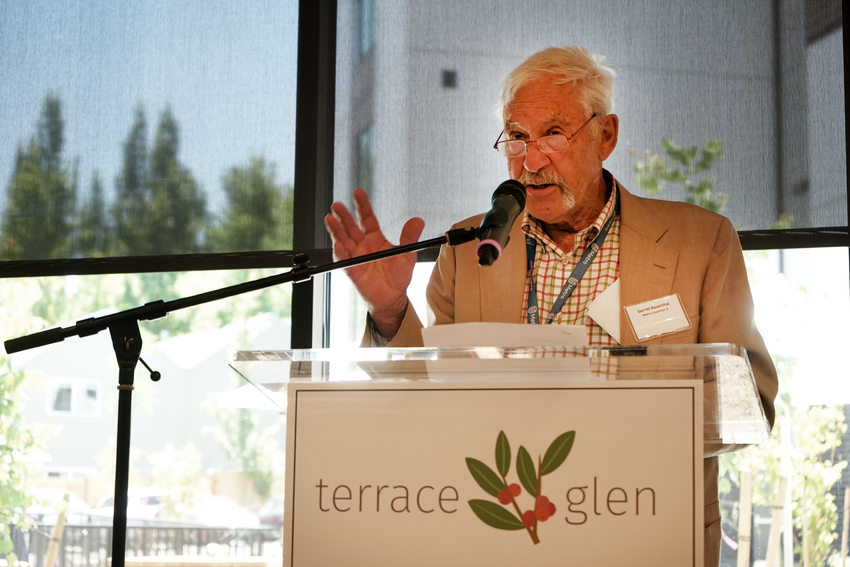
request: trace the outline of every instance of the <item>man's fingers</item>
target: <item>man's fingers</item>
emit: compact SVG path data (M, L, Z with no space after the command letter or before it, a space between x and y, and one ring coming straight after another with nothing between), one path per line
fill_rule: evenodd
M335 233L338 239L354 239L356 242L362 240L364 234L360 227L355 221L348 209L342 203L336 202L331 205L331 209L334 219L338 224L333 226L337 229Z
M400 236L400 244L405 245L417 242L419 239L424 229L425 224L424 220L418 217L415 217L408 220L403 227Z
M363 189L359 188L355 190L353 195L359 223L365 233L380 232L380 226L375 216L368 197Z
M338 217L334 214L329 213L324 218L324 224L334 243L341 241L348 240L349 238L348 234Z
M336 216L332 214L327 214L324 219L325 225L331 237L333 245L333 252L334 258L338 260L347 259L358 254L359 239L353 238L348 230L347 230ZM360 237L362 240L362 233Z
M351 255L340 241L335 241L333 245L333 256L335 260L345 260L351 257Z

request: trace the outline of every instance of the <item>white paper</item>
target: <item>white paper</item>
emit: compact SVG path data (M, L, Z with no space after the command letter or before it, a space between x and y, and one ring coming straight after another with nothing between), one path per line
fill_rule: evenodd
M422 329L423 344L428 347L465 347L488 346L511 347L556 346L588 346L586 328L582 325L538 325L503 323L472 322L446 325L435 325Z
M620 342L620 279L618 278L614 283L597 296L588 308L588 315L619 344Z

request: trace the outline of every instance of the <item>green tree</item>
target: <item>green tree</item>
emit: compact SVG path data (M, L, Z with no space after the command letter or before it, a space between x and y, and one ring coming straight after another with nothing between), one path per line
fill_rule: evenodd
M836 532L838 516L835 498L831 490L840 479L847 463L837 458L836 451L847 428L841 407L804 407L795 406L787 393L781 392L776 401L777 421L769 441L740 452L722 456L721 467L720 493L727 494L740 483L739 471L758 471L753 488L753 505L770 507L775 504L777 487L782 476L793 474L789 480L795 549L798 556L807 558L806 565L824 565L830 553L830 549L837 536ZM785 428L791 428L790 436L782 434ZM789 438L790 442L782 442L783 437Z
M685 193L684 200L715 212L723 212L728 198L728 194L716 190L715 185L716 178L708 172L723 156L723 144L721 140L713 139L707 140L703 149L696 146L683 147L668 138L662 138L661 144L665 157L645 150L634 166L638 184L651 196L660 194L667 185L679 185L684 187ZM794 220L791 215L781 214L770 228L777 229L789 228Z
M149 166L148 159L147 122L143 108L139 106L135 111L133 123L122 148L123 159L121 171L115 181L115 200L111 209L111 213L115 229L113 243L110 253L116 255L129 255L136 252L140 236L139 230L145 220L146 212L146 190Z
M276 181L275 165L267 163L263 157L253 157L248 165L243 167L235 166L229 169L222 178L222 182L227 204L223 218L219 226L212 233L215 250L265 250L288 249L292 247L292 210L293 196L291 186L281 186Z
M17 151L14 170L7 191L7 201L3 214L0 249L4 259L22 259L29 255L36 258L50 256L49 246L42 239L40 229L42 223L38 215L44 210L46 190L40 164L39 151L35 142L31 141L26 149L19 145Z
M72 255L73 245L71 236L73 232L76 201L76 167L70 168L64 165L62 154L64 146L64 121L62 115L61 102L58 96L49 94L44 101L41 117L39 121L37 138L41 161L41 166L47 190L46 205L43 215L42 233L45 241L51 244L53 257L67 257Z
M32 499L28 493L29 475L27 464L22 457L35 448L36 440L34 432L25 422L21 413L21 384L24 378L24 373L12 369L10 359L4 356L0 361L0 554L9 554L13 549L10 527L15 526L23 530L29 526L24 512L31 503Z
M89 257L103 256L109 253L110 229L106 214L106 205L103 185L100 179L99 172L95 170L92 180L91 189L86 202L80 205L79 209L77 229L77 250L82 256Z
M190 253L203 251L204 229L209 217L206 207L206 199L190 172L178 160L179 136L178 124L168 107L161 115L150 160L147 212L143 221L143 239L139 244L139 253L146 254Z
M257 417L249 409L224 407L220 402L209 400L205 403L209 410L219 421L218 425L207 429L206 433L213 436L228 458L235 466L238 471L248 474L251 478L254 490L259 496L266 497L270 495L272 483L279 471L275 464L283 463L283 456L277 446L276 439L280 434L279 422L260 430Z
M180 518L195 505L199 496L203 493L209 493L209 488L204 481L199 482L203 477L202 455L196 446L189 442L180 447L176 447L171 443L166 443L165 447L148 455L147 460L150 466L153 478L157 479L157 486L165 488L167 493L163 503L164 509L160 515L165 518Z
M686 201L716 212L723 211L728 195L714 190L715 177L708 175L708 170L723 157L723 143L719 140L713 139L707 141L704 148L699 149L695 146L682 147L667 138L662 138L661 145L667 157L645 152L640 160L634 166L638 183L650 195L659 194L667 183L684 185L686 192L685 199Z
M179 127L169 107L161 113L152 149L148 151L147 136L147 122L142 107L136 110L133 124L123 147L123 163L121 172L116 181L116 198L112 211L115 227L115 253L121 255L150 255L200 252L204 250L204 233L209 217L206 206L206 199L188 168L179 161Z
M44 446L45 431L24 418L23 412L28 402L25 392L26 384L32 385L36 378L12 367L11 358L0 351L0 555L11 552L13 548L10 538L10 525L25 531L29 527L25 512L34 500L31 491L32 480L38 476L37 465L29 457ZM24 321L25 317L21 317L21 313L31 313L31 306L40 293L31 286L26 278L8 278L0 281L0 319L3 323L4 338L12 338L32 329L27 326L33 321ZM14 564L14 559L7 557L10 565Z
M19 145L15 161L15 166L7 190L7 198L0 229L0 253L4 259L27 259L69 257L73 252L73 235L76 201L76 167L70 168L63 159L64 129L60 98L49 93L44 101L35 137L25 146Z
M275 166L261 157L252 157L247 165L231 167L221 178L226 200L223 215L218 225L210 230L210 240L215 251L245 250L273 250L290 249L292 245L293 193L291 186L279 184L276 179ZM217 323L222 325L246 315L274 312L286 317L289 311L288 286L279 286L261 293L247 294L223 303L216 308ZM223 285L233 285L271 275L276 271L260 270L250 270L243 272L231 272L224 275Z

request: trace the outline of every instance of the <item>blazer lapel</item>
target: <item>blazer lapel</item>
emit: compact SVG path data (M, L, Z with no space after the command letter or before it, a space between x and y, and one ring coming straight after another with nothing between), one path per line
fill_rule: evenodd
M621 205L621 222L619 263L621 287L620 292L620 312L621 344L626 345L637 344L637 340L623 308L632 305L672 294L673 283L678 260L678 252L661 244L670 229L646 208L642 202L620 187Z

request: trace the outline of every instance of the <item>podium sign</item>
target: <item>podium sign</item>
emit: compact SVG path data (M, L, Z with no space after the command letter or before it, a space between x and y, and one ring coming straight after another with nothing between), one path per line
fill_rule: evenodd
M286 497L284 536L284 565L295 567L338 565L488 565L701 566L703 561L703 415L703 380L672 380L528 382L528 375L494 381L377 381L288 383Z

